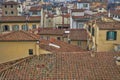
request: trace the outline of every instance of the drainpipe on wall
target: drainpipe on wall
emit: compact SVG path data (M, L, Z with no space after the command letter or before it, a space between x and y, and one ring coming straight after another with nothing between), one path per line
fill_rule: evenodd
M35 51L35 55L39 55L39 41L37 41L36 44L35 49L36 47Z

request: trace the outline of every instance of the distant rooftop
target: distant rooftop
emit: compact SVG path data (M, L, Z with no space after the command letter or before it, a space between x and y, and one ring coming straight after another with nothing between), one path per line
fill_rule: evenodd
M5 34L0 37L0 41L34 41L38 40L38 36L37 36L34 34L23 31L16 31L9 33Z

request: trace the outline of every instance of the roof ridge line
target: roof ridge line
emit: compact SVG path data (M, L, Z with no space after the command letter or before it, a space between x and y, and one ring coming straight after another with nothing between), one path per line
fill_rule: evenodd
M38 39L35 37L30 35L36 35L31 33L27 32L21 30L24 33L33 38L33 39ZM29 34L31 34L29 35Z

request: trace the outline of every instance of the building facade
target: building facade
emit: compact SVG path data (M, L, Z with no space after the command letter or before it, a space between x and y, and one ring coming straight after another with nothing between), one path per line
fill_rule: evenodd
M22 4L12 1L7 1L9 2L4 2L2 6L2 16L21 16L23 11Z

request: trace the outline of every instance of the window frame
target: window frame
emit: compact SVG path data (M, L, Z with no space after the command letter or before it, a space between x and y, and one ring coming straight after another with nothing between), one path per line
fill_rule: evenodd
M11 8L13 8L13 5L11 5Z
M28 26L26 25L22 25L22 30L27 31L28 31Z
M28 49L29 55L33 55L34 54L33 49L29 49L29 51Z
M112 41L117 40L117 31L107 31L106 34L106 40L108 41ZM113 34L113 32L114 32L114 33ZM114 36L113 37L113 35L114 35Z
M18 31L19 29L19 25L12 25L12 30L14 31Z

